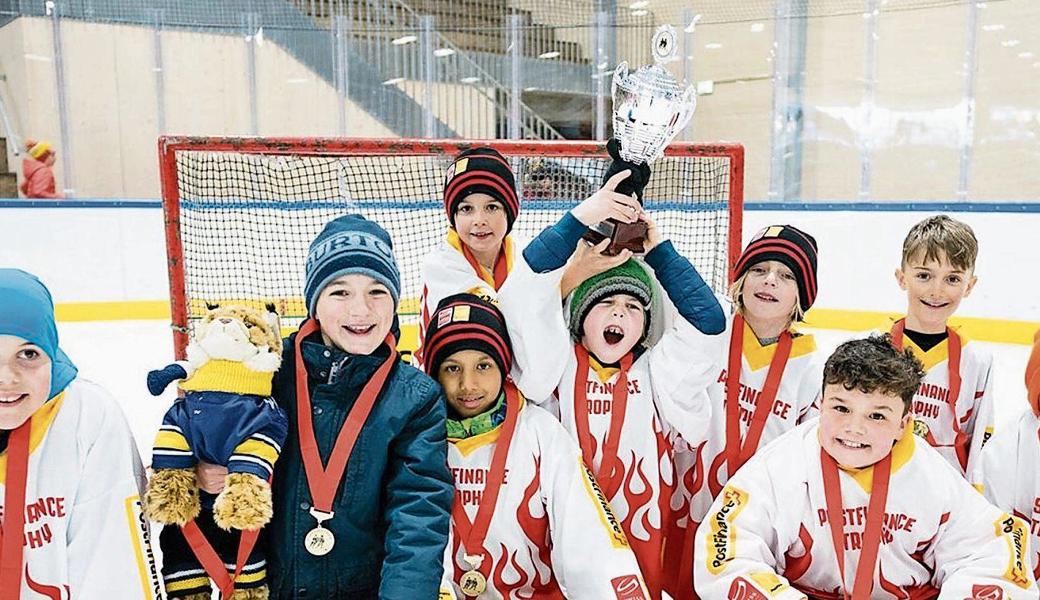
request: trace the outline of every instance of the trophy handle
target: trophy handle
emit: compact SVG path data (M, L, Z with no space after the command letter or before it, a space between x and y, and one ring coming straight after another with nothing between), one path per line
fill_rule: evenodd
M628 76L628 66L627 61L622 61L616 66L611 83L611 96L612 98L616 97L616 93L618 82Z
M677 121L676 132L681 132L687 126L695 111L697 103L697 97L696 90L694 85L689 85L683 93L681 102L682 110Z

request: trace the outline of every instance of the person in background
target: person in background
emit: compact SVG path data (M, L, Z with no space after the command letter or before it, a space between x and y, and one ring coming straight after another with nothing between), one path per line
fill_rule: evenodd
M28 154L23 160L22 168L23 180L19 188L25 198L53 199L62 199L63 195L56 192L56 184L53 169L56 157L53 147L49 142L28 139L24 145Z

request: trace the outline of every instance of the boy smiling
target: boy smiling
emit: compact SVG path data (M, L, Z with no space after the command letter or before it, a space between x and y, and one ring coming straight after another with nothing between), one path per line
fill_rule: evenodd
M897 281L907 295L908 305L906 317L896 322L890 330L896 348L907 347L923 362L926 374L911 406L914 432L933 446L973 484L981 484L981 448L993 432L992 357L947 323L963 299L969 296L977 280L974 271L979 246L970 226L944 215L938 215L921 221L912 228L904 241L901 264L895 273Z
M1039 597L1027 557L1028 533L1025 524L987 503L933 448L918 441L911 431L910 404L924 371L909 351L896 351L887 335L846 342L826 361L820 418L798 426L759 452L730 479L698 530L694 582L701 598L743 598L783 600L849 598L856 600L903 598L953 600Z

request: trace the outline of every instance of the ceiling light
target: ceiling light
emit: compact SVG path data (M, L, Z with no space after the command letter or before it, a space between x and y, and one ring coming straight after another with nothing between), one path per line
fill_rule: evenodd
M649 4L649 0L637 0L639 1L633 2L629 5L629 9L633 10L637 10L646 8Z
M413 35L406 35L394 39L390 42L394 45L403 45L411 43L417 41L417 36Z
M469 84L476 83L480 81L480 78L475 76L471 76L469 77L465 77L460 79L461 84L462 83Z
M644 16L648 14L648 11L644 9L640 10L634 10L630 12L631 16L638 17Z
M1016 39L1008 39L1010 40L1005 40L1000 43L1004 47L1014 47L1020 44L1020 41Z
M708 43L703 46L707 49L720 49L724 46L721 43L713 42L709 43Z
M764 31L765 27L764 23L752 23L749 30L753 33L759 33Z
M448 48L439 48L433 51L433 55L438 58L450 56L456 53L454 49Z
M542 53L537 58L544 59L554 59L560 57L561 53L558 51L550 51Z
M1005 29L1005 24L988 24L990 25L985 25L981 28L986 32L1000 31Z
M395 85L404 81L405 81L405 77L395 77L382 82L382 85Z
M1025 51L1027 52L1022 52L1018 54L1018 57L1024 59L1030 59L1034 57L1034 53L1029 51Z

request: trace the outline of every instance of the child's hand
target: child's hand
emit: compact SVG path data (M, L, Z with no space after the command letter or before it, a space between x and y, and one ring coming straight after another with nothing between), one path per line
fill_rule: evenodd
M196 478L198 487L205 492L212 494L218 494L223 490L228 472L226 467L203 462L199 462L196 467Z
M609 218L613 218L618 221L628 223L636 221L641 211L641 205L634 197L618 193L614 191L618 184L630 175L630 171L626 170L616 174L607 181L602 188L593 194L571 210L572 215L584 225L589 226L593 225Z
M610 243L609 237L594 246L583 240L579 241L576 251L567 266L561 281L561 297L565 297L575 288L587 279L622 264L632 256L632 252L626 249L622 250L618 255L610 256L602 254Z
M663 241L663 237L660 230L657 226L655 222L648 213L643 212L641 215L641 219L647 223L647 235L644 241L644 254L648 253Z

